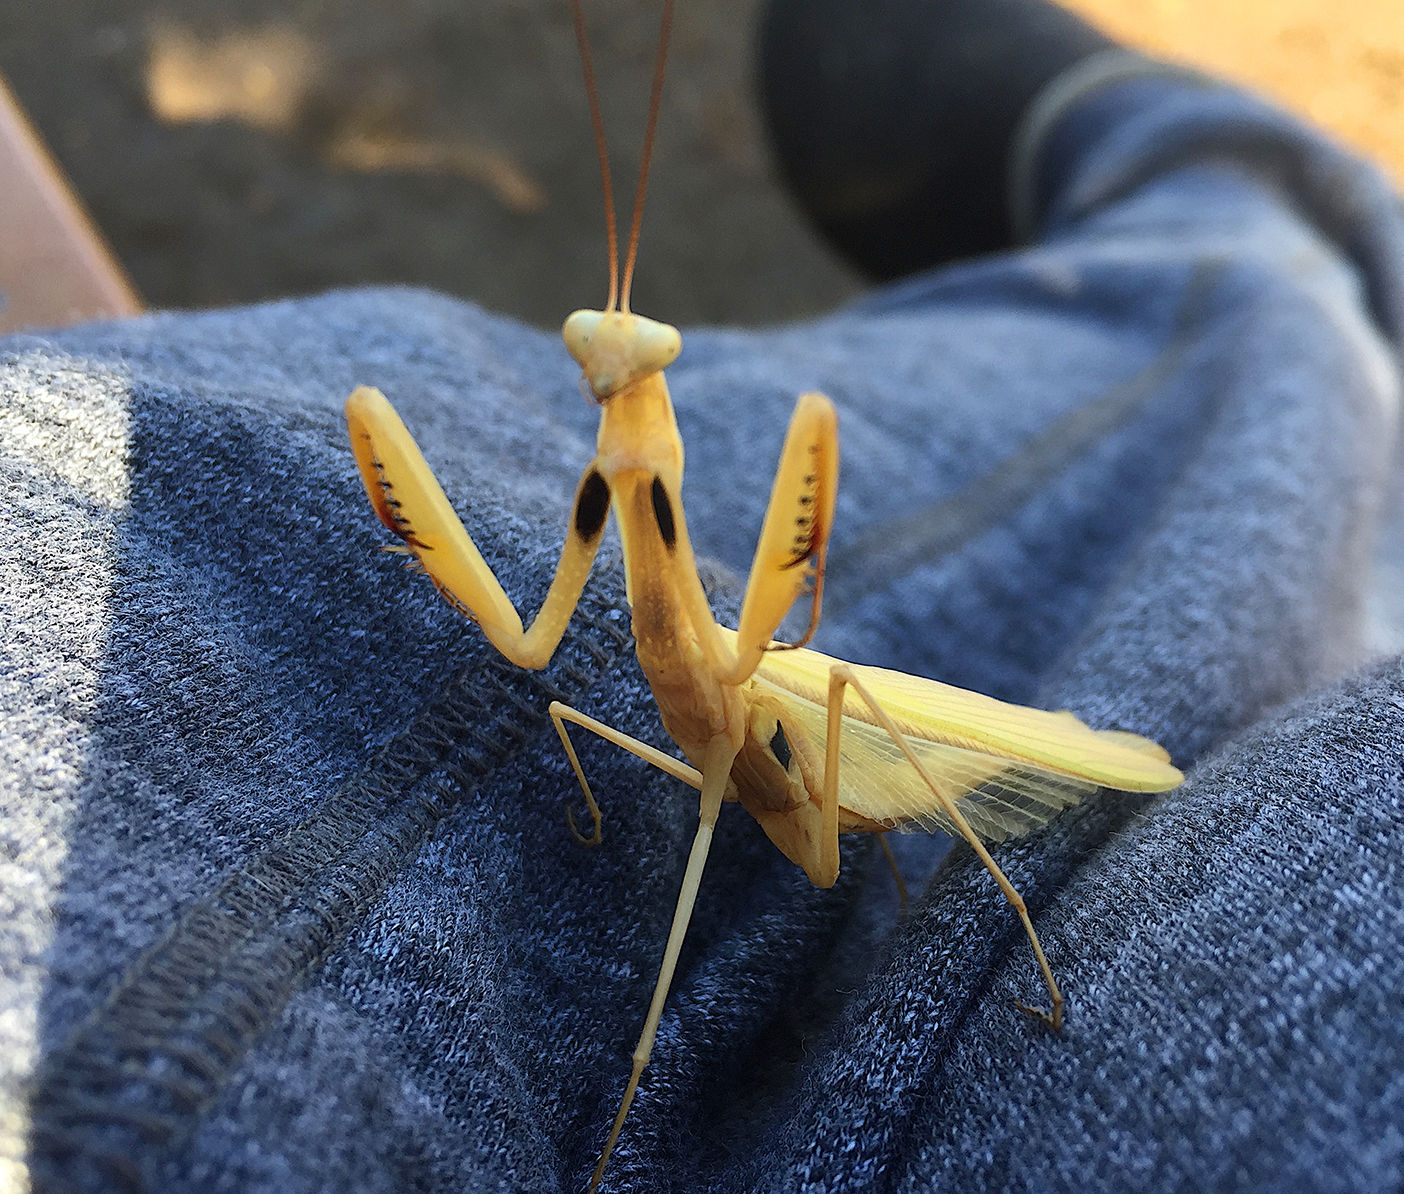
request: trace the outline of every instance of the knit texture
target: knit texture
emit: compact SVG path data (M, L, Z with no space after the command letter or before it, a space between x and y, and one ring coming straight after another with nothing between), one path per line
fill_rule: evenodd
M821 650L1055 708L1162 740L1192 778L1163 799L1103 795L995 853L1028 902L1070 1004L1065 1031L1054 1036L1012 1009L1045 994L1018 922L969 850L917 834L894 841L916 896L905 921L872 839L846 839L839 885L815 891L739 808L726 807L658 1043L604 1185L625 1191L1380 1189L1404 1182L1404 955L1404 624L1397 601L1398 374L1404 255L1399 206L1376 174L1279 114L1229 89L1149 77L1083 94L1051 126L1038 157L1039 232L1027 248L912 279L822 319L773 330L692 329L670 379L689 458L686 510L718 616L733 619L793 395L822 388L839 406L843 465ZM651 742L663 739L635 660L613 531L557 658L540 674L513 669L427 585L394 566L351 460L340 405L356 383L376 384L395 402L504 586L527 612L543 598L595 421L556 338L429 293L377 289L214 313L168 314L0 343L0 1175L52 1191L580 1191L622 1093L696 819L695 795L637 760L581 734L581 754L606 814L604 845L584 850L563 825L579 794L545 711L557 697Z

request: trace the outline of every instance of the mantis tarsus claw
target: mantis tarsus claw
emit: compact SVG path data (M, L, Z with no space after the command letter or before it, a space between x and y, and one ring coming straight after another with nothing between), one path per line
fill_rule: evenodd
M572 835L581 844L588 847L599 846L602 842L601 819L598 813L593 813L594 827L592 834L588 836L580 832L572 808L568 804L564 806L567 824Z
M1046 1027L1055 1032L1061 1031L1062 1019L1062 1010L1060 1005L1052 1014L1042 1009L1014 1000L1013 1005L1021 1012L1033 1019L1043 1023Z

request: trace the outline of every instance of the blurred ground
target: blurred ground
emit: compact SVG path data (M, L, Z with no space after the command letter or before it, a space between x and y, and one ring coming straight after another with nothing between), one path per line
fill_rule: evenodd
M364 283L405 282L452 291L540 324L554 326L571 307L602 301L604 273L598 180L568 16L562 0L52 0L9 6L0 28L0 66L150 304L161 307L224 304ZM635 296L638 309L679 322L755 322L816 312L854 292L860 283L816 243L783 199L771 175L752 101L750 49L758 0L691 0L680 8ZM1253 83L1337 132L1404 178L1404 4L1390 0L1073 0L1120 37ZM590 17L622 190L631 189L657 22L656 0L591 0Z

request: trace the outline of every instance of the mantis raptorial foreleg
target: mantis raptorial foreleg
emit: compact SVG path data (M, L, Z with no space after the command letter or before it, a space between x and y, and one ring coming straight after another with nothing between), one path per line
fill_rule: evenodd
M572 832L583 844L596 845L601 842L601 814L566 728L566 722L574 723L621 748L697 790L702 789L702 772L661 751L559 701L552 701L549 712L591 812L594 823L593 833L588 837L580 833L571 812L567 807L567 819Z
M805 393L797 401L781 453L748 581L737 629L737 657L725 682L740 683L752 675L765 651L777 648L771 637L808 582L807 564L815 563L809 624L796 647L808 642L817 627L820 614L825 554L832 524L838 477L837 415L831 400L819 393Z
M957 828L995 880L1022 923L1050 993L1052 1012L1017 1003L1021 1010L1057 1031L1061 1026L1063 998L1046 958L1024 901L960 811L956 803L933 779L913 750L904 733L847 665L839 664L830 669L824 805L826 814L831 807L837 814L839 750L845 687L851 685L870 709L876 721L889 735L938 801L949 820ZM835 821L833 848L837 851L837 825Z
M554 652L577 605L601 539L610 503L609 487L594 464L587 468L578 486L561 556L545 599L530 627L524 631L519 614L455 513L419 449L393 407L377 389L362 386L347 399L346 412L358 468L377 515L410 548L436 588L460 610L479 623L490 642L512 663L531 670L544 667Z

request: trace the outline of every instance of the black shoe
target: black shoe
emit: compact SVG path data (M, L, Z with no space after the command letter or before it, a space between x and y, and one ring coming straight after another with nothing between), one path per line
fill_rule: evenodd
M957 258L1004 248L1013 244L1009 194L1009 151L1024 112L1046 83L1079 61L1118 44L1069 12L1046 0L770 0L759 27L760 93L779 167L792 193L834 248L875 279L891 279Z

